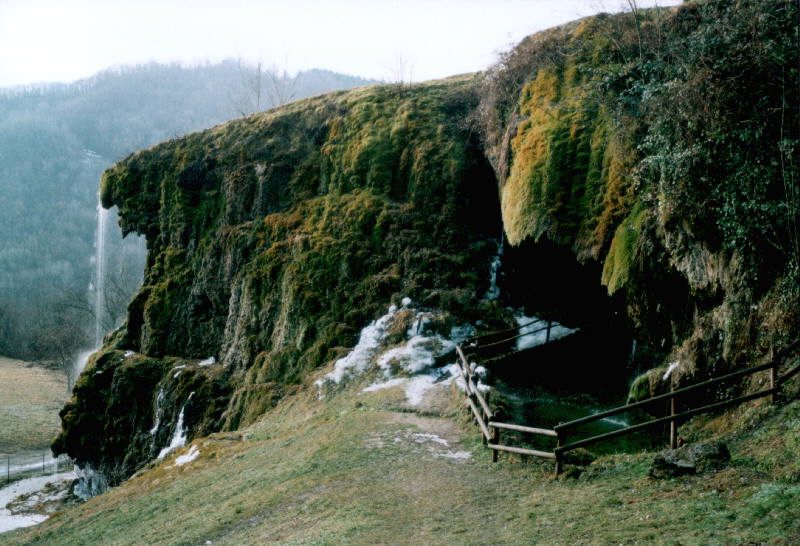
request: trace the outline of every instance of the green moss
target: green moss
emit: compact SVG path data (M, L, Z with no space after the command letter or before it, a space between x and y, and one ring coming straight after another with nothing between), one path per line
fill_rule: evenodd
M226 375L208 384L219 385L201 397L216 409L191 423L205 430L240 427L253 421L312 370L342 355L342 348L354 345L358 331L402 296L458 311L462 316L477 315L478 295L484 293L491 256L498 227L496 181L475 140L462 122L475 103L475 78L465 77L404 87L402 94L380 86L312 98L196 133L135 153L105 172L102 185L103 204L119 206L123 230L145 234L149 253L144 285L132 302L125 331L115 336L114 348L133 349L166 363L173 357L203 359L215 354L222 362ZM178 384L184 401L195 375L165 371L159 386ZM68 426L65 441L83 442L88 429ZM101 390L91 395L97 406L112 404L110 391ZM83 448L68 449L80 462L92 458ZM155 384L144 387L151 402L156 397ZM100 428L108 425L105 417L92 417ZM140 431L151 425L139 420Z
M648 211L642 204L637 204L621 224L617 227L609 250L605 260L602 275L602 283L607 286L609 294L612 294L624 286L630 277L630 273L636 262L637 245L643 233L644 224L647 220Z
M636 377L630 387L626 403L633 403L650 398L664 392L663 382L663 377L667 367L659 367L648 371Z
M580 259L600 259L607 250L611 233L632 205L630 172L635 159L634 148L626 134L619 131L606 106L598 101L592 89L595 85L593 70L598 60L591 42L561 65L542 69L522 89L519 101L519 111L522 119L511 142L511 163L508 176L502 187L502 211L504 225L510 244L518 244L528 238L538 241L543 236L572 248ZM598 44L596 48L604 48L606 44ZM575 35L581 35L581 26Z

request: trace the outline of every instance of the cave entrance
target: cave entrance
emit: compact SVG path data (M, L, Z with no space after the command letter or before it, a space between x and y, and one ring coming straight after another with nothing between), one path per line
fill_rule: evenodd
M505 248L498 283L503 304L519 310L518 326L523 326L516 335L537 327L522 323L539 318L561 334L552 339L539 329L530 336L539 340L525 343L525 336L518 338L511 350L487 359L488 381L498 393L496 401L503 418L513 423L550 428L557 424L625 404L629 385L638 372L634 364L635 343L632 332L625 319L624 302L621 297L610 297L600 282L601 269L598 263L579 263L571 251L550 241L542 240ZM658 437L646 432L640 435L625 436L605 444L598 444L598 451L649 447ZM640 420L640 416L632 415L598 421L579 433L591 435L618 429Z

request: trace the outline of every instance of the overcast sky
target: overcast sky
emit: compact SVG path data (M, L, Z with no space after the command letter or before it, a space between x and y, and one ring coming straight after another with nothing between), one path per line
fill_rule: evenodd
M49 81L75 81L112 66L150 61L194 63L236 57L288 68L289 72L316 67L378 79L392 79L399 56L407 60L415 81L484 69L494 61L498 52L507 49L527 34L600 11L620 11L626 0L25 0L0 0L0 87ZM638 0L638 5L677 5L681 0Z

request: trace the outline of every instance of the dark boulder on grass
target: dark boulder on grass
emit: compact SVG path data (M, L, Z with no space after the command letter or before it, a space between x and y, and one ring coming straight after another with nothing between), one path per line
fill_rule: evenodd
M713 441L685 446L677 449L668 449L661 452L655 457L650 467L649 476L655 479L675 478L679 476L719 470L724 467L731 458L728 448L722 441Z

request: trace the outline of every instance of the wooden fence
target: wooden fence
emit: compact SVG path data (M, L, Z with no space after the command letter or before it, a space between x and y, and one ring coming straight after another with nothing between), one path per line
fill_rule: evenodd
M516 341L517 339L546 331L544 343L549 343L551 339L551 331L554 325L554 321L543 319L536 319L516 327L470 338L463 349L471 354L480 355L483 362L489 362L503 359L511 353L516 352ZM541 327L523 333L519 333L522 329L541 323Z
M73 462L67 455L61 455L57 458L53 458L49 451L41 453L41 461L35 456L4 455L0 456L0 485L4 481L6 485L11 482L12 478L29 477L52 474L57 473L61 470L71 469L73 466Z
M720 376L640 401L556 425L553 429L534 427L495 421L493 413L483 393L478 389L473 366L466 357L461 347L457 347L459 370L465 385L465 398L481 430L486 447L493 450L492 461L497 462L498 450L555 460L556 476L562 472L564 453L584 446L658 425L668 424L670 431L670 447L677 448L677 427L679 423L694 416L770 395L774 402L782 384L800 372L800 362L797 357L800 347L800 339L778 353L767 363ZM679 409L679 399L686 400L687 394L745 377L763 371L768 371L769 388L730 399L720 400L699 407ZM566 442L568 434L574 429L582 425L655 404L666 401L669 405L668 415L589 437ZM500 430L508 430L556 438L556 445L553 451L543 451L500 444ZM789 362L790 368L782 375L778 372L785 360Z

